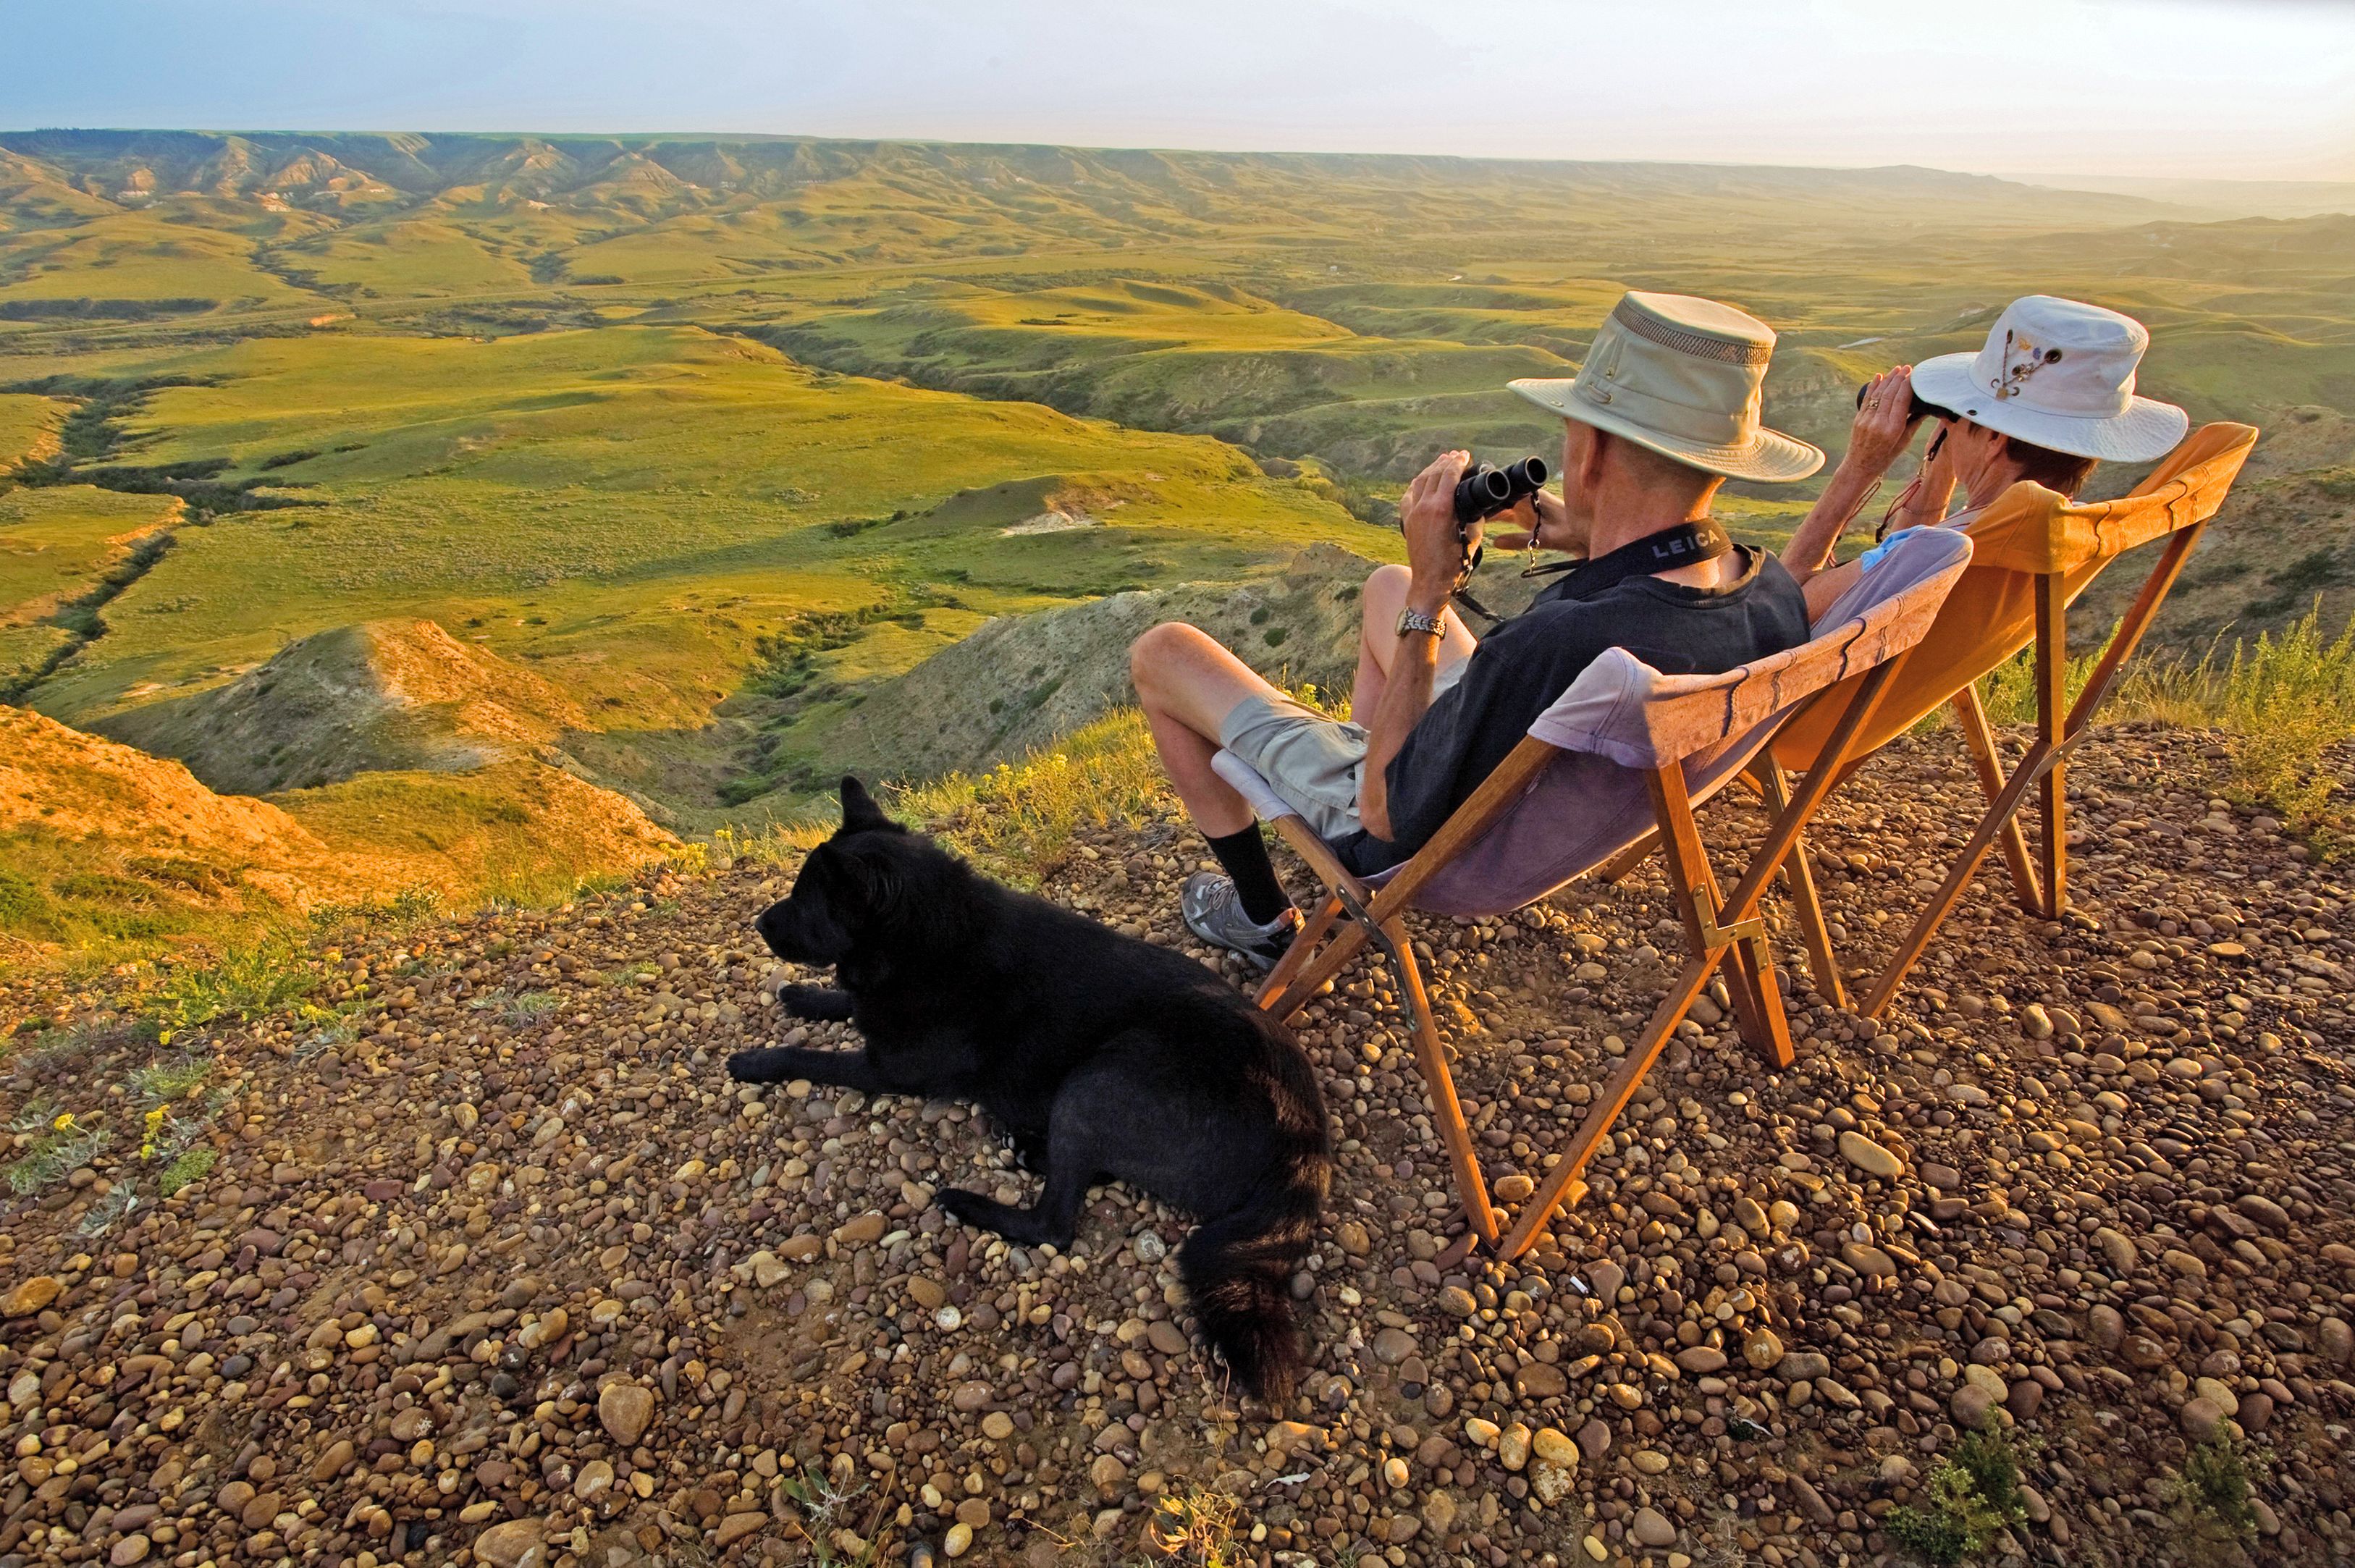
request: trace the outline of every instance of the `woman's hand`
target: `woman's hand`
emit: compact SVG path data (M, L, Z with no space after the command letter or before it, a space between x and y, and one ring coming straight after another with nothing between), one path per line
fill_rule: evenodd
M1469 452L1459 450L1442 453L1412 481L1400 503L1401 528L1405 539L1412 579L1407 596L1407 606L1425 613L1435 613L1453 591L1469 549L1479 542L1480 531L1476 524L1460 539L1454 507L1454 489L1471 460Z
M1950 428L1945 441L1934 442L1919 472L1890 509L1889 531L1943 521L1948 513L1959 476L1955 462L1955 443Z
M1912 404L1911 366L1902 365L1876 376L1868 383L1852 425L1850 442L1839 465L1861 480L1880 479L1910 443L1913 422L1908 418Z

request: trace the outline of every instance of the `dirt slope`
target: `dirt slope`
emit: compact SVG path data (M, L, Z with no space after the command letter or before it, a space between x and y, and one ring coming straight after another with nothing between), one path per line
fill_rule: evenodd
M365 773L398 770L451 773L541 752L586 719L569 698L543 679L484 650L462 644L432 620L369 622L322 632L290 645L267 663L224 687L185 699L139 708L99 721L103 732L156 754L176 757L216 789L256 793L325 785Z

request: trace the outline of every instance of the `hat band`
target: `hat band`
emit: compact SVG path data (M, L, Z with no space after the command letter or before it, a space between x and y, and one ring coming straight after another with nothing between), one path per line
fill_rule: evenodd
M1632 305L1624 296L1612 314L1612 320L1627 331L1677 353L1731 365L1764 367L1771 361L1773 344L1732 341L1678 327Z
M1589 379L1582 373L1572 388L1585 401L1608 409L1623 420L1661 438L1719 450L1740 447L1753 439L1758 427L1748 408L1738 413L1679 403L1622 383Z

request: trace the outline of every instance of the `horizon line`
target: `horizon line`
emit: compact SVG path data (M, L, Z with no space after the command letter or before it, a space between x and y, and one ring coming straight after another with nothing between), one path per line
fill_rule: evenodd
M620 131L537 131L512 129L423 129L51 124L0 130L0 137L56 133L177 134L197 136L416 136L530 138L549 141L586 139L830 143L1196 155L1414 160L1614 167L1713 168L1850 173L1910 170L2028 186L2074 179L2165 184L2355 187L2355 178L2101 173L2083 170L2051 173L1960 169L1923 163L1819 164L1658 157L1584 158L1501 154L1431 153L1273 147L1226 148L1014 140L974 140L917 135L849 135L796 132L677 130Z

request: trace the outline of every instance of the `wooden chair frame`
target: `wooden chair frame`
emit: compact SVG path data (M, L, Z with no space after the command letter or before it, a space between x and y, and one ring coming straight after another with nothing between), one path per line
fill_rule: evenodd
M1730 958L1729 988L1742 1037L1776 1068L1790 1066L1795 1052L1759 901L1839 775L1846 754L1907 656L1900 654L1868 670L1813 770L1793 788L1762 749L1752 768L1774 814L1763 842L1730 895L1723 895L1700 835L1681 764L1646 770L1657 835L1668 858L1668 878L1685 928L1689 956L1640 1036L1589 1109L1568 1150L1551 1167L1504 1235L1465 1121L1403 917L1423 888L1512 806L1561 752L1536 736L1526 737L1416 854L1377 891L1352 876L1297 815L1278 816L1273 826L1323 881L1327 894L1258 994L1259 1006L1287 1021L1370 942L1392 968L1411 1023L1416 1057L1467 1221L1479 1242L1509 1260L1530 1250L1556 1210L1586 1195L1582 1172L1712 973Z
M2218 435L2226 442L2183 471L2151 480L2126 501L2147 500L2166 506L2172 527L2148 534L2141 542L2167 541L2076 702L2066 698L2068 571L2057 569L2032 572L2033 673L2037 711L2036 734L2019 763L2007 774L1974 679L1948 699L1988 805L1966 847L1873 985L1859 1011L1866 1019L1882 1015L1993 848L2001 850L2019 903L2029 914L2056 920L2068 909L2066 763L2159 612L2241 464L2235 459L2201 510L2174 522L2189 474L2232 454L2232 432L2245 431L2238 448L2243 457L2257 432L2245 427L2210 426L2193 433L2178 453ZM1785 880L1808 950L1808 968L1817 993L1837 1008L1849 1004L1803 843L1784 866ZM1604 881L1615 881L1633 870L1661 845L1656 833L1635 843L1596 873ZM2018 818L2031 789L2037 793L2040 833L2033 851ZM1771 805L1777 797L1772 762L1752 773ZM1845 759L1833 789L1870 761L1869 752Z
M2174 530L2074 704L2066 700L2067 595L2062 573L2037 574L2033 653L2037 718L2035 738L2007 777L1975 681L1960 689L1951 701L1988 805L1969 840L1878 978L1859 1010L1863 1018L1880 1018L1948 917L1991 848L2000 845L2019 902L2027 913L2057 921L2068 907L2067 805L2065 766L2122 669L2138 647L2208 524L2205 517ZM2039 837L2032 859L2018 818L2031 788L2038 792ZM1828 963L1816 973L1833 975L1831 997L1839 996L1836 965Z

